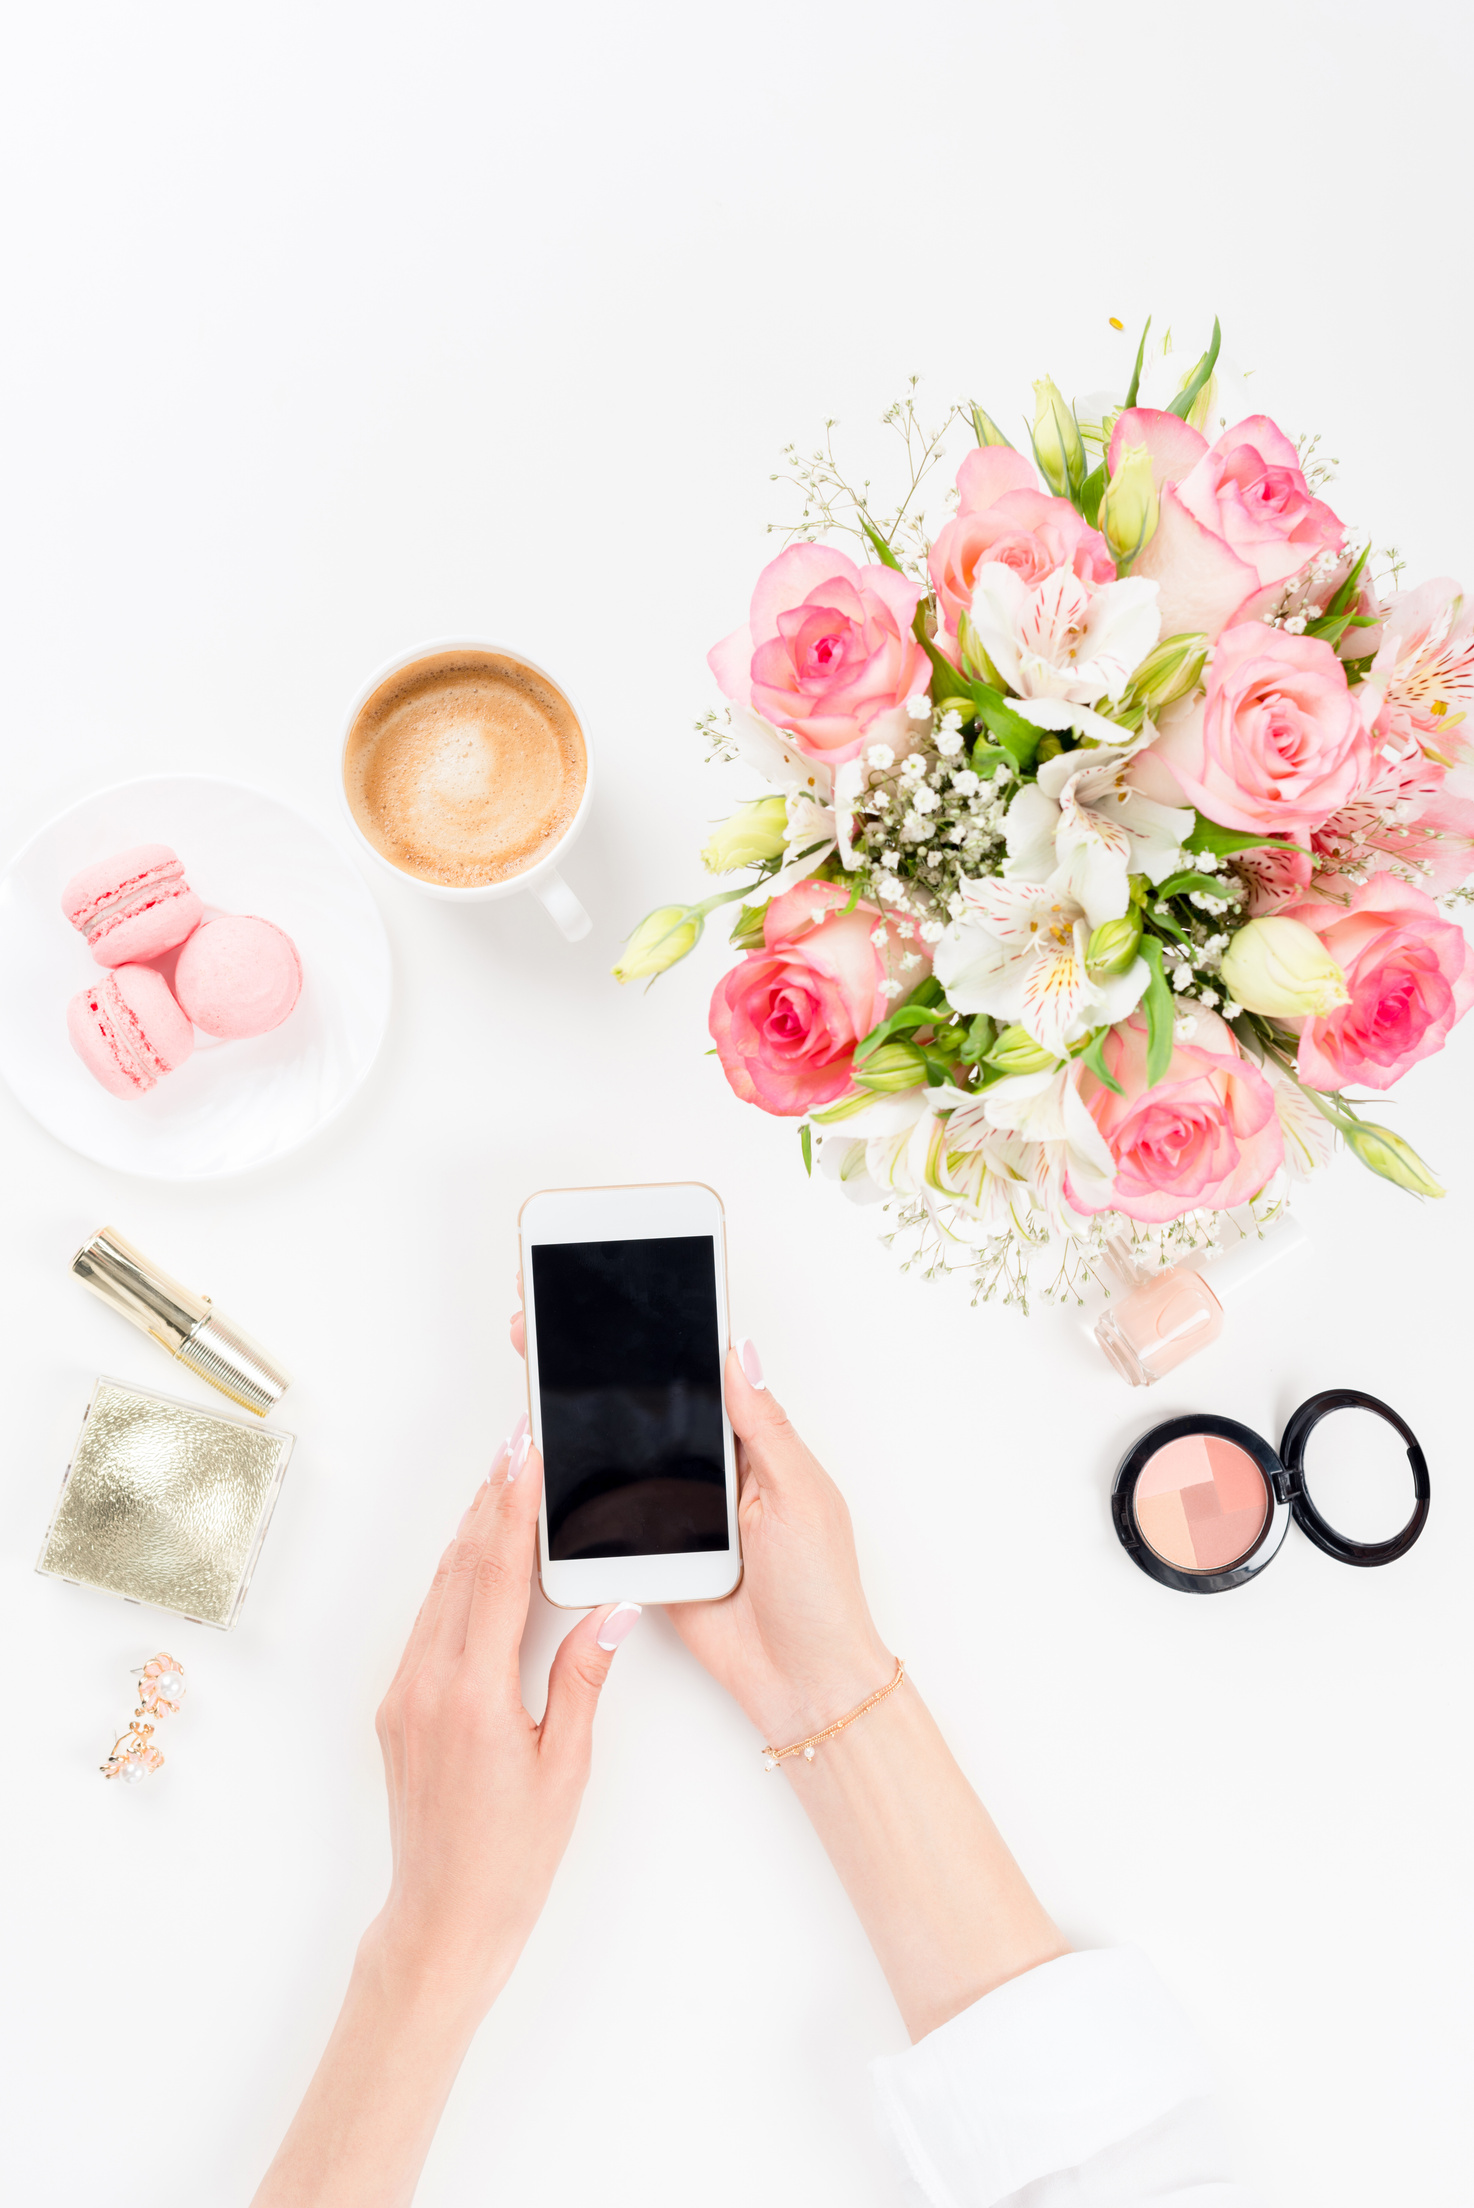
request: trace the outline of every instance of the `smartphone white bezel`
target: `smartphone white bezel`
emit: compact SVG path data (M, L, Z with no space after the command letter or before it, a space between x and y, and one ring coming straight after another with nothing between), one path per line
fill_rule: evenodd
M540 1389L538 1380L536 1302L531 1254L533 1244L701 1235L713 1238L718 1357L724 1360L729 1344L724 1209L715 1191L701 1182L542 1190L527 1198L518 1217L523 1280L529 1415L534 1443L542 1448ZM543 1594L553 1606L580 1610L619 1600L656 1604L720 1599L736 1589L742 1570L737 1523L737 1479L733 1436L723 1402L722 1423L729 1546L725 1550L557 1561L549 1557L546 1495L539 1514L538 1569Z

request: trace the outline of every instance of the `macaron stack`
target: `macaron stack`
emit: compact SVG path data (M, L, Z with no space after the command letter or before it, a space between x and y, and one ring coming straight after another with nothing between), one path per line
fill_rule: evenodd
M176 853L165 845L143 845L82 870L67 884L60 902L105 972L73 998L66 1014L70 1039L86 1067L109 1093L124 1099L144 1094L188 1059L194 1048L196 1027L217 1038L238 1039L266 1033L286 1020L301 994L302 970L296 947L286 933L260 917L224 915L208 920ZM173 954L173 988L156 965Z

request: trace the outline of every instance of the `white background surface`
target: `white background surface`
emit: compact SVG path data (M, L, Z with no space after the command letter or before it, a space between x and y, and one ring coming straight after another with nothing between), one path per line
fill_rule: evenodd
M6 2164L17 2199L126 2208L246 2201L313 2066L388 1862L372 1713L434 1560L519 1402L520 1371L505 1343L517 1203L538 1184L690 1174L717 1182L730 1208L734 1318L852 1499L875 1608L1050 1905L1077 1941L1141 1943L1215 2049L1249 2175L1282 2204L1468 2201L1469 1115L1474 1026L1400 1087L1397 1120L1451 1184L1425 1209L1344 1162L1304 1205L1316 1248L1214 1351L1147 1398L1131 1397L1063 1313L1025 1322L899 1278L868 1217L801 1176L792 1128L736 1104L703 1048L721 935L646 998L606 979L620 935L651 904L698 888L697 845L728 800L688 728L712 701L704 650L740 620L780 502L775 454L834 413L861 439L910 371L1016 421L1037 373L1088 390L1112 363L1107 315L1223 322L1290 432L1317 427L1343 464L1333 503L1407 551L1415 576L1474 567L1468 407L1467 16L1431 5L1025 8L261 6L33 9L10 26L5 148L4 847L89 790L133 772L205 769L273 789L331 825L339 713L371 666L426 634L485 633L563 672L592 717L602 791L569 875L597 926L571 949L530 899L462 913L375 882L395 951L392 1037L366 1091L317 1144L254 1178L175 1190L113 1176L56 1147L2 1095L6 1762ZM544 1922L467 2064L422 2183L427 2208L498 2202L881 2204L863 2066L903 2037L884 1985L794 1802L760 1770L754 1738L651 1615L615 1665L586 1812ZM300 1441L241 1625L228 1639L31 1576L70 1441L98 1371L185 1394L194 1385L68 1278L71 1249L105 1219L218 1300L299 1375L283 1411ZM1339 1569L1296 1534L1257 1585L1202 1604L1155 1588L1116 1548L1105 1502L1120 1448L1156 1415L1212 1408L1275 1433L1307 1391L1347 1381L1384 1392L1424 1435L1436 1492L1425 1541L1384 1574ZM95 1771L128 1706L126 1670L164 1644L192 1676L161 1779L124 1794ZM529 1643L534 1702L556 1626L542 1613Z

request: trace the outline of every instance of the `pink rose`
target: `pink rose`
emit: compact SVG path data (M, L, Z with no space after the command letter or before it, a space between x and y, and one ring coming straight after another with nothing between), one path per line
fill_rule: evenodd
M1147 445L1160 497L1159 527L1134 562L1132 572L1159 580L1163 635L1200 630L1212 639L1230 625L1265 615L1285 585L1321 551L1341 549L1345 528L1333 511L1310 493L1295 447L1266 416L1251 416L1225 432L1213 446L1171 413L1137 407L1121 415L1112 434L1108 460L1113 471L1124 444Z
M956 637L959 614L970 608L977 568L986 561L1007 565L1031 585L1066 566L1087 583L1114 581L1117 572L1102 535L1088 526L1067 499L1047 496L1039 490L1034 468L1010 446L980 447L967 454L958 472L959 509L957 518L940 529L929 554L929 567L941 614L944 640Z
M764 944L724 976L713 995L708 1025L729 1083L739 1097L777 1115L799 1116L839 1097L850 1087L854 1045L886 1016L892 1002L883 985L901 956L922 947L897 940L898 929L889 923L884 951L871 939L881 914L865 904L848 913L849 890L841 884L808 880L769 903L764 918ZM911 969L919 983L924 967Z
M1224 631L1215 648L1204 697L1169 709L1154 749L1189 800L1218 825L1299 840L1341 806L1366 776L1371 745L1359 695L1349 691L1341 664L1328 644L1249 621Z
M1430 897L1381 872L1355 889L1348 906L1314 899L1292 905L1286 914L1316 931L1344 974L1351 1001L1326 1017L1302 1020L1297 1062L1300 1079L1317 1090L1337 1090L1350 1083L1385 1091L1412 1065L1443 1047L1450 1031L1474 1001L1474 954L1460 926L1442 916Z
M929 662L911 627L922 589L895 570L879 565L861 568L836 549L805 543L790 546L762 571L753 594L749 626L721 641L707 659L724 694L790 732L802 753L833 766L855 757L868 739L896 741L907 736L905 701L928 687Z
M1147 1024L1140 1011L1110 1031L1103 1047L1104 1062L1125 1093L1119 1097L1086 1071L1080 1091L1116 1161L1116 1183L1107 1205L1148 1223L1162 1223L1192 1210L1232 1208L1254 1196L1280 1167L1283 1145L1272 1093L1260 1070L1241 1054L1228 1025L1211 1012L1195 1010L1196 1029L1190 1042L1176 1044L1164 1079L1150 1090L1146 1086Z

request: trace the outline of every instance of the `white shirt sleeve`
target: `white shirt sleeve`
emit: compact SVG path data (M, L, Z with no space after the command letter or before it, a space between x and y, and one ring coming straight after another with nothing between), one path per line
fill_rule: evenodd
M1253 2198L1228 2177L1228 2156L1209 2096L1212 2084L1204 2051L1145 1957L1130 1948L1065 1955L1008 1982L901 2054L873 2064L881 2127L899 2160L903 2200L919 2208L1197 2208L1256 2208Z

